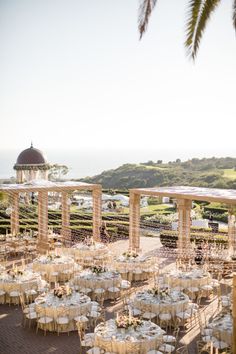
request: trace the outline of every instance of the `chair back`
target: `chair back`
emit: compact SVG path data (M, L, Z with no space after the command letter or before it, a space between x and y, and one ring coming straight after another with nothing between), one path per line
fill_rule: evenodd
M85 329L82 323L78 322L76 322L77 330L78 328L78 333L80 340L81 343L84 339L85 335Z

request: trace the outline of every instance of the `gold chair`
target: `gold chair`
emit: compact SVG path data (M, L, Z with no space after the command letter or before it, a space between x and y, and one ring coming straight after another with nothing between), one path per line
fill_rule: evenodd
M176 350L176 354L189 354L188 349L186 345L184 345L182 346L177 349Z
M60 332L67 332L67 333L69 337L69 327L70 323L69 314L67 310L65 308L62 312L60 308L60 311L58 312L57 310L57 314L55 320L55 325L58 337Z
M84 348L86 352L86 354L89 349L89 348L93 347L93 341L91 340L86 340L85 335L85 330L83 325L79 322L77 322L76 325L77 325L78 333L80 341L80 354L84 353L82 349Z
M37 320L36 333L38 333L38 329L40 329L44 331L44 336L45 336L47 331L50 330L54 330L54 319L51 317L47 316L46 311L45 311L44 315L37 314L38 316Z
M210 354L211 352L211 347L210 343L208 343L204 342L200 340L198 341L197 342L197 354Z

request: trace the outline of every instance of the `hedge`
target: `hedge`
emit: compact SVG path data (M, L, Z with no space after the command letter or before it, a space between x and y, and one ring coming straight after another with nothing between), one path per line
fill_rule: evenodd
M209 233L201 232L191 232L190 234L190 238L191 242L196 242L194 243L199 244L204 241L206 242L220 244L225 244L225 246L228 242L228 238L225 233L219 233L215 234L215 233L211 235L213 237L209 237ZM178 232L176 231L165 230L160 233L160 240L163 246L171 248L177 248Z

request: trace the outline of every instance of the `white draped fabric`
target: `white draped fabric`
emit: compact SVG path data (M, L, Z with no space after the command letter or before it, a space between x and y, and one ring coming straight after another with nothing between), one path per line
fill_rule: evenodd
M154 273L155 269L155 259L151 257L142 256L134 257L129 257L122 255L121 255L114 260L113 265L114 269L116 269L122 276L122 278L131 281L145 280L149 278Z
M198 288L204 285L207 285L211 283L211 277L209 273L204 271L205 270L198 269L194 269L194 270L187 272L185 272L177 270L172 271L164 276L165 283L169 285L171 287L180 287L184 289L186 289L192 287L198 287Z
M33 263L33 270L35 271L42 272L46 272L46 273L48 277L52 272L62 272L65 270L73 270L75 264L74 260L70 257L66 256L59 256L59 255L52 258L49 257L51 256L44 256L44 255L37 258L35 259Z
M73 320L76 316L85 315L90 312L91 308L91 299L86 295L74 292L70 296L59 298L52 293L54 292L50 292L45 295L41 295L35 299L36 308L36 312L41 316L47 316L53 318L54 320L58 317L62 316L66 316L70 318L69 330L76 330L76 324L74 320ZM53 325L49 323L48 330L52 331L55 330Z
M230 314L220 314L215 318L214 318L212 322L208 325L208 327L213 329L213 337L217 338L217 339L226 343L229 345L233 344L232 343L233 327L233 322L232 315Z
M131 327L132 328L126 329L118 329L116 325L115 320L110 320L106 322L99 324L95 329L95 345L102 349L106 350L108 352L114 352L118 354L123 354L127 352L131 353L139 353L143 354L150 350L155 348L162 343L163 331L160 327L153 323L149 321L143 321L143 324L135 329Z
M87 266L90 266L95 264L98 265L102 265L102 264L107 262L110 256L108 247L105 245L101 243L95 243L90 245L82 244L84 243L79 243L74 246L70 248L64 248L66 247L58 248L56 249L57 253L63 255L69 255L75 258L79 264Z
M82 272L77 277L76 275L73 281L75 285L93 290L100 288L103 288L104 290L108 290L108 288L115 287L120 287L121 281L121 277L117 272L107 271L102 273L96 274L89 270L87 270Z
M188 296L185 294L177 291L173 291L168 295L155 295L147 291L138 292L134 298L133 303L134 303L134 307L139 309L142 311L146 311L151 312L156 314L165 313L170 313L174 317L178 312L182 312L188 308L189 300Z
M15 274L16 275L10 275L14 273L12 269L10 274L5 271L0 274L0 290L3 290L8 293L12 291L24 292L26 290L33 289L37 289L39 284L40 284L41 278L39 274L31 271L29 270L25 270L21 272L24 274L17 274L17 270Z

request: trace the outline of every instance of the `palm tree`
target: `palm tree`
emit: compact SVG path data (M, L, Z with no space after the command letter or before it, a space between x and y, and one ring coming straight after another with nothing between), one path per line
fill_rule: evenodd
M201 40L203 34L207 24L212 14L222 0L188 0L188 16L186 26L186 35L185 46L187 50L188 55L194 60L197 54ZM143 35L147 29L149 19L154 8L158 0L141 0L139 11L138 26L141 40ZM233 19L233 25L236 31L236 0L232 0L233 4L232 11L233 9L232 21Z

